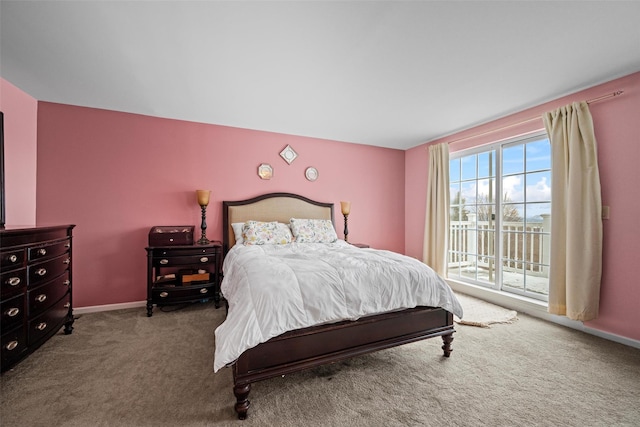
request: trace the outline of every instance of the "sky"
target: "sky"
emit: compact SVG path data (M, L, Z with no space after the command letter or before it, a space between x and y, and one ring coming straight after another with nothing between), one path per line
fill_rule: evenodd
M545 213L550 215L551 203L551 157L549 139L542 137L537 140L525 144L521 143L504 147L501 154L501 191L503 199L513 204L523 218L533 218ZM450 160L451 201L460 190L468 206L474 202L477 196L482 200L489 200L490 190L495 198L496 190L496 159L499 153L495 151L474 154Z

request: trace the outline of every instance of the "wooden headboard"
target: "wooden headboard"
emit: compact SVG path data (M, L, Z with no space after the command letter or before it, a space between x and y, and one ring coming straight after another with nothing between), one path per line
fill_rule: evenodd
M223 245L224 255L235 243L235 236L232 229L232 223L243 223L249 220L263 221L267 222L274 221L285 223L289 223L290 218L319 219L328 219L334 222L334 204L314 201L303 196L290 193L269 193L249 199L238 201L223 201Z

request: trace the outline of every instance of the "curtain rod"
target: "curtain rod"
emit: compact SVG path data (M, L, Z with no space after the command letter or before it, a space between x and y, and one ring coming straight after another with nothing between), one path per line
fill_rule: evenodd
M541 119L541 115L537 115L539 116L532 117L507 125L494 129L490 130L477 134L461 138L451 141L447 142L447 144L451 144L470 139L482 136L509 128L536 120ZM601 101L610 98L618 96L623 94L625 90L620 90L595 98L585 101L589 104Z

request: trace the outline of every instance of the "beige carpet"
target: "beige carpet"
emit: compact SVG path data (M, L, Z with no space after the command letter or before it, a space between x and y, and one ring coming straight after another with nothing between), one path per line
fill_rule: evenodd
M502 323L512 323L518 319L516 311L507 309L484 301L464 294L456 293L457 296L463 308L463 318L461 319L454 315L454 321L459 324L489 328L491 324Z
M465 427L603 427L640 426L640 351L521 314L517 323L486 328L457 326L451 358L443 357L439 337L355 358L340 363L255 383L250 394L251 403L248 420L238 421L233 410L232 376L229 368L213 373L214 328L224 319L224 311L209 304L196 304L174 312L157 311L148 319L144 308L81 315L71 336L56 335L39 350L0 378L0 426L22 427L401 427L446 426Z

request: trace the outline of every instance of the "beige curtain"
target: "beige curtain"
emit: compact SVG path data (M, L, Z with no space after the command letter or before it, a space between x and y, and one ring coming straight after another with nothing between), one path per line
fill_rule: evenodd
M436 144L429 147L429 172L426 207L425 231L423 252L424 256L424 262L444 278L447 272L448 231L449 213L449 152L447 143Z
M592 119L587 102L580 102L546 113L543 117L546 130L550 139L552 155L552 203L551 254L549 285L549 313L564 315L571 319L584 321L594 319L598 316L600 286L602 266L602 242L601 191L597 158L597 150Z

